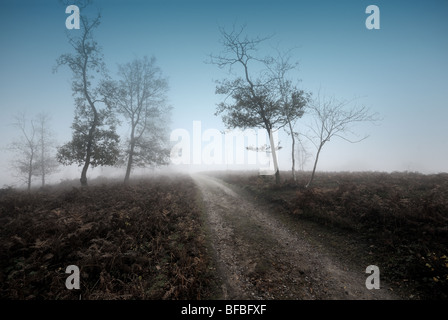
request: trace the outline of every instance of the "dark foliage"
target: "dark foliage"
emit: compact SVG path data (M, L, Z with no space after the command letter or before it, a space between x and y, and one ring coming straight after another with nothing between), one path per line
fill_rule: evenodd
M420 292L419 298L430 299L448 299L448 174L423 175L418 173L400 172L389 173L373 172L361 172L359 173L318 173L312 189L301 187L307 179L309 173L299 173L297 183L285 181L280 185L274 185L272 179L254 174L221 175L226 181L240 185L269 201L277 203L287 212L300 219L308 220L349 235L354 235L370 250L364 254L378 260L385 278L399 286L411 286Z
M208 285L212 278L208 275L209 263L199 209L196 203L196 189L190 178L173 179L162 177L132 183L126 186L117 184L53 191L39 191L28 193L6 190L0 194L0 298L7 299L199 299L209 294ZM80 290L68 290L64 283L69 275L64 272L68 265L77 265L80 269Z

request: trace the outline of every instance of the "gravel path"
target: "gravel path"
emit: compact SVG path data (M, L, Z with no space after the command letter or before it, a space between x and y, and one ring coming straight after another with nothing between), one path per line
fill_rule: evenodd
M242 191L228 185L222 181L205 175L195 174L193 178L201 190L212 241L212 246L216 253L219 273L222 279L222 299L229 299L394 299L400 299L381 284L381 289L368 290L364 284L368 276L364 267L355 266L326 254L319 246L311 244L304 235L290 229L268 212L267 208L257 203Z

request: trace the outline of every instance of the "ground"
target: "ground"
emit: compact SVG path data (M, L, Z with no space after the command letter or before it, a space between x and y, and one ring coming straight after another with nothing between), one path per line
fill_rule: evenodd
M5 189L0 193L0 298L19 300L54 300L167 299L200 299L209 294L209 282L213 280L201 220L201 212L195 201L197 194L193 181L186 175L175 177L156 177L133 181L129 186L116 181L92 181L87 189L79 187L79 182L69 186L56 186L30 192ZM65 282L69 275L64 272L69 264L80 268L80 290L67 290Z
M295 181L288 180L283 173L281 184L252 172L222 172L218 173L162 175L136 179L126 186L120 181L104 180L92 181L87 188L80 188L78 180L29 192L7 188L0 190L0 298L24 300L102 300L106 299L141 300L294 299L306 300L377 299L448 299L448 174L428 175L405 173L319 173L311 188L303 188L308 176L305 172ZM65 272L68 265L79 266L81 289L68 290L65 283L68 276ZM366 268L371 265L379 266L380 274L380 289L366 289Z
M333 261L338 261L348 267L353 266L353 270L361 270L364 274L366 266L377 265L381 272L381 288L387 287L393 295L407 299L439 300L448 298L448 175L443 173L430 175L408 172L385 173L381 172L338 172L318 173L310 189L304 187L310 177L308 172L299 172L296 181L292 181L290 172L282 173L282 182L277 185L272 177L259 175L255 172L215 172L210 174L213 178L218 178L231 188L237 188L237 194L264 208L271 218L277 220L297 235L304 236L306 242Z
M257 204L249 193L207 175L195 175L194 178L202 193L213 246L215 250L222 280L222 298L227 299L400 299L389 288L387 284L382 283L380 289L367 290L365 283L368 276L365 271L367 266L359 265L336 257L336 253L330 254L320 244L311 242L305 228L292 229L274 217L263 204Z

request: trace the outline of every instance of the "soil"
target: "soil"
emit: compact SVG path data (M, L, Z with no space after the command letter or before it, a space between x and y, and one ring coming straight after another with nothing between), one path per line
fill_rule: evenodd
M370 274L365 273L367 266L353 260L345 253L347 248L345 243L336 237L329 240L328 235L320 240L320 229L309 224L290 224L273 211L274 207L268 205L244 190L234 185L230 185L219 179L205 175L195 174L193 178L202 193L205 213L211 242L216 255L217 270L222 283L218 299L318 299L371 300L402 299L391 286L381 280L379 289L366 289L366 279Z

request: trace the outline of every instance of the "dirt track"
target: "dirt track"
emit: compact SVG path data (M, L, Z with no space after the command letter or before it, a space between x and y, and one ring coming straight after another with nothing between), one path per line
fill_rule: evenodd
M268 212L267 208L257 203L242 191L227 185L222 181L208 176L196 174L193 177L202 192L213 249L215 250L219 272L223 282L221 298L226 299L398 299L381 281L381 289L368 290L364 284L368 276L365 272L366 266L355 266L325 254L321 247L310 243L304 235L290 229Z

